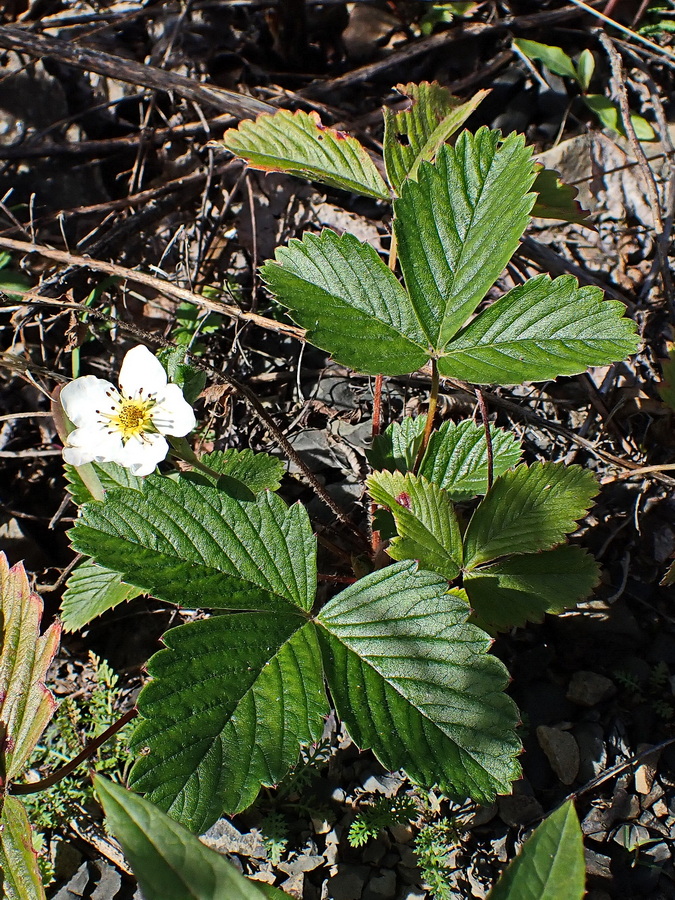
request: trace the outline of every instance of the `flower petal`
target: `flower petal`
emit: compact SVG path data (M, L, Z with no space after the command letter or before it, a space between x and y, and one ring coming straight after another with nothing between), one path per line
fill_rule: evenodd
M140 345L127 352L120 369L119 380L120 389L128 397L137 397L142 388L143 394L146 398L149 394L162 393L167 384L167 374L159 361L144 345Z
M68 437L63 453L64 461L75 466L83 465L90 462L108 462L115 461L123 448L120 432L110 434L105 425L89 424L88 425L74 430Z
M147 475L153 472L159 462L166 458L169 448L168 441L160 434L151 433L138 436L131 437L124 446L120 454L116 457L115 462L125 467L130 468L133 474L141 476Z
M60 401L69 420L78 428L96 419L96 410L109 407L111 402L106 393L111 390L117 393L116 389L109 381L89 375L76 378L62 388L60 395Z
M181 388L175 384L168 384L152 411L152 420L155 427L161 433L180 437L184 436L194 429L196 422L195 416L192 408L184 398Z

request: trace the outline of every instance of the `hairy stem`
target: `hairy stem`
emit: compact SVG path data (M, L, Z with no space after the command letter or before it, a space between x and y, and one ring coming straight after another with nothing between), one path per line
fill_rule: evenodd
M23 795L40 792L51 787L72 773L75 769L96 752L98 748L118 732L130 721L138 715L137 707L133 707L99 736L91 740L75 758L42 780L26 784L11 784L8 792L14 795Z
M436 358L431 360L432 374L431 387L425 428L422 439L413 468L413 474L418 471L427 448L433 427L437 408L439 388L439 372Z

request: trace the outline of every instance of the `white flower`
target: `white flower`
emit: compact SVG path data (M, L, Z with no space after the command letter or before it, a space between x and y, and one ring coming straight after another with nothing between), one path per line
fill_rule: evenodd
M181 437L189 433L196 425L193 409L185 400L179 385L167 383L167 375L162 365L146 347L141 345L126 353L119 375L119 390L108 381L92 376L78 377L62 389L60 399L66 414L76 428L66 438L63 456L65 461L77 467L90 462L114 462L130 469L135 475L149 475L167 454L170 447L164 435Z

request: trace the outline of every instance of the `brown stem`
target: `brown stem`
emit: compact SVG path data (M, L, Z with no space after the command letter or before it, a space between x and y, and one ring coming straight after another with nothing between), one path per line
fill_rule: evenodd
M439 373L437 359L431 359L432 372L431 387L427 415L427 419L420 447L417 454L413 468L413 474L418 471L427 448L433 427L437 408L439 387Z
M58 769L43 780L26 784L12 784L9 789L9 793L16 795L24 795L38 792L48 789L69 775L80 765L97 751L99 747L118 732L130 721L138 715L137 707L133 707L100 735L89 742L79 754L72 760Z
M485 399L481 389L477 387L475 392L483 423L485 432L487 455L488 470L487 475L487 482L488 490L492 487L493 483L494 462L493 455L493 449L490 431L490 427Z

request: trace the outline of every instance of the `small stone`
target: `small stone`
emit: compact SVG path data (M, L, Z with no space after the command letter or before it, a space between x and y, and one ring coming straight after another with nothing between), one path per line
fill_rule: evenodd
M566 695L568 700L578 705L590 708L616 694L616 687L610 679L600 674L589 671L578 671L572 676Z
M411 842L414 837L414 831L411 825L401 824L396 824L389 827L389 831L394 842L401 844L406 844Z
M612 814L611 810L606 808L592 807L582 821L581 826L582 833L587 837L598 842L606 841L608 828L611 827L612 818Z
M535 797L525 794L514 794L510 796L498 797L498 803L499 815L504 823L513 827L527 824L544 815L544 809Z
M312 817L311 820L312 824L315 834L320 835L327 834L331 829L331 824L326 818Z
M247 876L249 880L263 882L263 883L272 884L276 881L276 876L274 872L270 870L262 869Z
M397 900L427 900L427 893L413 888L412 889L404 887L398 895Z
M324 863L324 855L301 855L290 861L280 862L276 868L290 876L300 873L311 871Z
M668 808L665 802L661 798L655 802L652 808L655 815L660 818L665 817L668 813Z
M573 734L579 747L580 757L579 779L584 782L589 781L607 768L607 753L604 740L604 728L597 722L581 722L574 725Z
M643 802L643 805L646 809L651 807L664 796L665 792L659 783L653 784L651 791L645 798Z
M362 858L363 863L375 866L380 865L391 846L391 844L386 833L382 833L374 839L369 841L362 853Z
M345 803L347 796L345 790L337 786L333 791L331 795L331 799L335 802L341 804Z
M396 873L392 870L382 872L379 876L372 877L363 894L363 900L391 900L395 896L397 884L396 881Z
M609 880L612 878L611 865L611 859L607 856L605 856L587 848L586 847L584 852L587 875Z
M638 793L642 795L648 795L651 791L656 772L656 764L647 759L635 770L635 788Z
M413 868L418 865L418 858L412 848L404 845L398 848L401 864L406 867Z
M536 731L538 741L548 760L553 770L563 784L568 785L572 784L578 774L580 761L579 748L572 734L557 728L551 728L547 726L539 726Z
M469 829L471 829L489 822L498 814L499 809L497 801L483 806L478 806L469 813L461 816L457 816L457 823Z
M281 884L281 890L290 896L296 898L296 900L302 900L304 889L304 873L298 873L293 875Z
M361 900L363 889L369 874L369 868L365 866L340 865L337 874L327 880L327 896L333 900Z
M403 777L396 773L392 774L383 774L371 775L363 782L363 790L368 793L380 794L386 797L392 797L399 789L403 783Z

